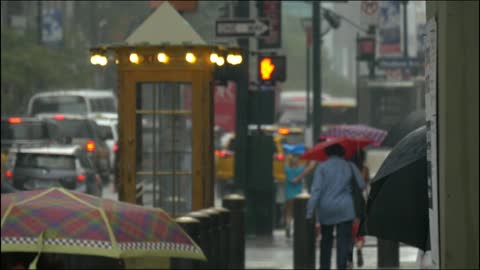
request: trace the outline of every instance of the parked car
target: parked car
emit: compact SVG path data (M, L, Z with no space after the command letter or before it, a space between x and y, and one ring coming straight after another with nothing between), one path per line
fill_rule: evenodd
M112 171L115 166L115 155L117 154L118 148L118 127L117 122L116 120L100 119L95 119L96 122L99 127L102 134L102 137L105 138L105 141L110 151L110 167Z
M100 175L104 183L107 183L110 179L110 172L111 174L109 148L105 142L99 127L94 120L82 116L62 114L39 114L38 117L45 119L53 119L58 127L60 136L67 138L67 141L72 144L81 146L92 160Z
M40 114L73 114L82 115L91 118L99 118L118 119L117 108L117 99L113 91L109 90L80 89L78 90L54 91L39 93L32 96L29 101L28 108L28 116L34 116Z
M61 139L58 132L58 128L55 123L49 120L29 117L1 117L1 145L2 153L7 153L9 148L13 146L19 146L29 144L45 144L59 142Z
M7 168L6 175L6 181L10 181L15 189L20 190L27 190L46 189L52 187L61 187L68 189L87 193L92 195L101 196L102 188L102 184L101 179L97 173L94 166L87 153L82 147L74 145L48 145L50 146L30 147L25 147L17 149L12 149L10 155L15 157L11 168Z

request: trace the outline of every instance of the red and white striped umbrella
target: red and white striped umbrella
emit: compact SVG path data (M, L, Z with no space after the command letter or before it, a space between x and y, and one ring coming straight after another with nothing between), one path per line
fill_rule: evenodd
M342 137L361 138L368 138L374 141L374 146L378 146L382 143L386 136L388 132L387 131L371 127L366 125L357 124L355 125L336 125L332 126L326 131L321 135L327 138L338 138Z

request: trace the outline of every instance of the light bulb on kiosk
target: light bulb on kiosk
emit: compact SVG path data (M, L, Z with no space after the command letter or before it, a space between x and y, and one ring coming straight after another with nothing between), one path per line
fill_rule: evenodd
M196 62L196 57L193 53L189 52L187 54L186 52L185 58L188 63L192 64Z
M169 59L167 55L165 53L161 52L162 53L158 53L157 58L158 62L163 63L167 63Z
M91 64L96 65L97 65L101 62L100 61L101 56L99 54L95 54L91 56L90 59Z
M223 66L225 62L225 61L224 57L219 57L216 62L217 65L219 66Z
M134 64L139 64L140 60L140 58L138 54L136 53L131 53L129 56L129 61Z
M218 54L214 53L210 54L210 59L211 63L216 63L219 57Z

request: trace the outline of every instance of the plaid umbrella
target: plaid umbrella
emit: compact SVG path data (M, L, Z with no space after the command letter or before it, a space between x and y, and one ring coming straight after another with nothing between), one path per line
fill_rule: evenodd
M159 257L173 257L199 259L205 259L203 252L175 222L163 211L157 208L148 208L126 203L95 197L87 194L56 188L51 189L2 194L1 199L1 240L2 252L44 252L102 256L116 258Z
M336 125L329 128L326 132L322 133L322 136L329 138L350 137L355 138L368 138L374 141L373 146L377 146L381 145L387 134L387 132L383 130L364 125L359 124L357 125Z

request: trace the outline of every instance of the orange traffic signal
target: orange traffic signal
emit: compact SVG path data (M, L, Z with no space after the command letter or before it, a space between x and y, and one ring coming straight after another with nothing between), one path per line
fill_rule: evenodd
M273 72L275 69L275 65L272 64L272 62L271 58L267 57L265 58L263 58L260 63L260 71L262 80L271 80L271 76Z
M258 59L258 74L259 80L264 81L281 81L281 82L285 81L286 75L286 56L271 55L265 56L267 55L260 55Z

